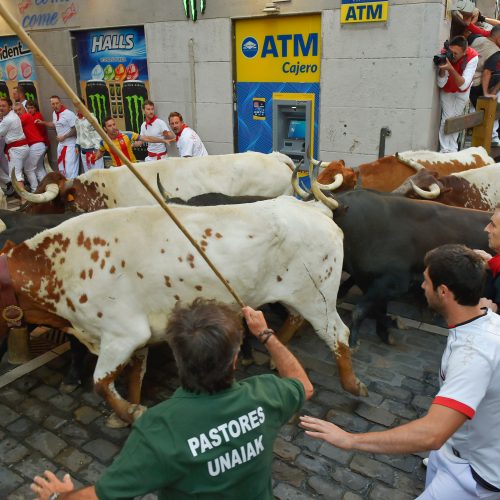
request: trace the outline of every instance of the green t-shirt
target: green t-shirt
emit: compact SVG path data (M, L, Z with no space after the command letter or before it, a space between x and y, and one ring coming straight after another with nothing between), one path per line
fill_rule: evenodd
M100 500L128 499L158 490L160 500L253 498L261 500L272 499L271 467L273 458L273 443L281 427L304 403L304 388L298 380L287 378L283 379L273 375L261 375L236 382L228 389L212 395L191 393L179 388L170 399L148 410L133 426L132 431L119 456L96 483L96 493Z

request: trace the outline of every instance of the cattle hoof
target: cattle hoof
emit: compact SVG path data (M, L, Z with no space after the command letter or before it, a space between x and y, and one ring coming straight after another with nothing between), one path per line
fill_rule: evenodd
M59 387L60 392L64 393L65 394L69 394L73 392L81 386L81 382L80 381L72 382L67 382L62 381Z
M396 319L396 323L397 329L403 330L408 329L408 327L404 320L400 317L398 316L394 319Z
M358 380L358 384L359 396L366 397L370 394L369 393L366 385L362 382Z
M394 337L391 333L388 333L387 338L387 344L392 345L396 345L396 341Z
M129 426L131 424L130 423L123 420L115 413L113 412L105 421L105 426L109 428L116 429L124 428Z
M135 422L138 418L139 418L147 411L147 407L140 405L131 405L128 410L128 412L132 417Z

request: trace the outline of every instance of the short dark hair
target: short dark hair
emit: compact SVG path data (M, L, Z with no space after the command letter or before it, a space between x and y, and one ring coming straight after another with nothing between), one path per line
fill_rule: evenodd
M59 96L57 95L53 95L49 97L51 98L49 99L56 99L61 100Z
M182 115L178 112L175 111L170 113L168 118L170 122L170 118L174 117L178 117L182 122L184 121Z
M8 97L0 97L0 101L5 101L10 106L8 107L12 107L12 100Z
M468 46L467 40L462 36L454 36L449 43L450 46L458 46L464 50L466 50Z
M464 245L454 244L446 244L427 252L424 262L435 291L439 285L446 285L454 295L458 304L465 306L476 306L483 295L486 277L486 270L484 262L478 254Z
M145 106L148 105L155 106L154 102L148 99L149 100L145 100L142 106L143 109L145 109Z
M104 126L109 120L115 119L110 115L106 115L102 123L103 123Z
M37 112L38 110L39 112L39 107L37 103L35 101L31 100L27 100L26 107L31 106L35 108Z
M176 360L182 387L188 391L198 393L203 391L211 394L229 388L233 380L234 370L232 362L240 347L243 333L243 326L241 316L233 307L210 300L198 298L191 305L183 306L179 301L175 306L167 327L167 339L172 349Z
M498 36L500 33L500 25L496 25L491 29L490 36Z

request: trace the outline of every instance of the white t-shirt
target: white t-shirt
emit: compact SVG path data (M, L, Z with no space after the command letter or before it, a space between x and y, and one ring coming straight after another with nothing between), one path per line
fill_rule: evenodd
M494 486L500 489L500 316L488 310L487 314L465 323L450 328L447 345L442 358L440 373L440 390L432 403L448 407L460 412L470 418L453 435L447 442L459 452L461 458L467 461L475 472L483 479Z
M156 118L150 125L145 122L141 125L140 134L142 136L149 136L157 138L165 138L163 134L164 131L171 131L170 127L162 119ZM148 152L157 154L166 152L166 145L163 143L148 143Z
M208 156L208 153L205 147L197 133L192 129L190 127L186 127L182 132L177 142L177 146L181 157L192 156L190 157L201 156Z
M75 127L76 121L76 116L73 112L68 109L64 109L59 115L59 119L57 119L57 115L55 111L53 113L53 122L55 126L57 136L65 135L70 132L71 128ZM74 146L76 142L76 137L72 136L59 143L60 145L65 146Z
M16 141L26 139L25 135L23 131L21 121L18 115L12 109L8 114L4 116L0 123L0 136L4 137L6 145Z

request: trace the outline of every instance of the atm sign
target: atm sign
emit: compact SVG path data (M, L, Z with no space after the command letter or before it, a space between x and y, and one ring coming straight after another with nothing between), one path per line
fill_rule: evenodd
M377 22L383 22L388 20L388 0L341 0L341 23L354 23Z

